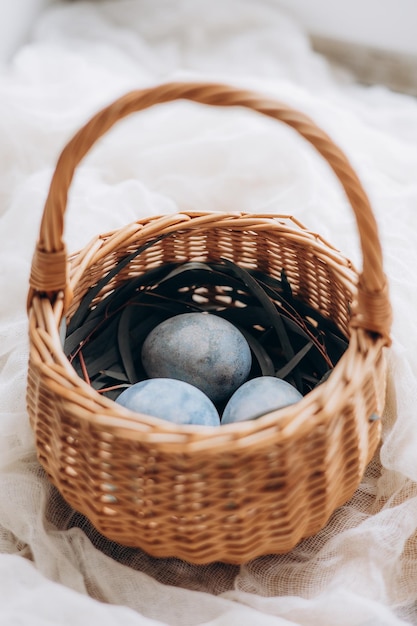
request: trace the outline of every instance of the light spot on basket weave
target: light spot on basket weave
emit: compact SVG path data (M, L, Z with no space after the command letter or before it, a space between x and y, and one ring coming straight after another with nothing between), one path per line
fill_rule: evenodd
M105 506L102 510L103 514L110 516L112 516L117 515L117 511L114 509L110 507Z
M192 300L197 303L200 304L204 304L209 302L208 297L202 294L203 293L198 293L197 290L192 296Z
M159 524L157 522L153 521L147 524L147 528L150 530L156 530L158 528Z
M114 435L104 431L103 430L100 434L100 438L101 438L100 444L104 444L105 446L105 442L113 442L115 438L115 436Z
M270 519L281 519L282 515L282 511L281 510L277 510L277 511L272 510L270 513Z
M114 485L109 483L104 483L102 484L101 485L101 489L104 491L116 491L117 489L118 488Z
M280 451L276 450L271 450L267 455L268 462L273 462L277 460L281 455Z
M222 303L227 304L231 304L232 302L232 298L229 296L223 295L225 296L217 295L216 297L216 301Z
M195 482L193 485L194 490L198 489L201 491L202 491L206 488L207 484L205 481L198 481L200 482ZM197 494L195 494L199 497L203 494L199 493Z
M112 459L112 453L108 451L103 450L99 450L98 452L98 456L102 459L104 460L108 460Z
M240 541L242 538L242 533L235 532L227 535L228 540L240 542Z
M78 476L78 472L72 467L70 466L66 466L65 469L65 473L70 476L72 477L76 477Z
M100 497L100 501L105 503L109 503L112 504L117 502L117 498L114 496L110 494L104 494Z
M112 450L112 446L111 443L104 441L100 441L99 444L99 446L101 450L105 450L107 451Z
M144 480L143 475L145 474L146 470L144 466L142 465L135 465L135 466L131 468L133 473L134 473L134 479L136 484L141 486L144 484Z
M195 531L201 533L207 531L207 525L203 524L198 524L194 527L195 529Z
M202 481L204 478L204 474L200 473L191 473L189 477L190 481L195 482Z
M66 439L67 443L71 444L75 443L78 439L78 429L67 425L67 429L69 430L69 434L66 437Z

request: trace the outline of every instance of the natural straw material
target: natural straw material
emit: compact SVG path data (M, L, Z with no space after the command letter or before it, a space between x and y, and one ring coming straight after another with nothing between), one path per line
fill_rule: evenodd
M297 542L322 528L334 510L352 496L378 443L385 392L384 346L389 345L390 309L376 224L365 192L343 153L310 119L288 107L251 92L216 84L173 83L127 94L97 114L72 139L61 153L49 190L32 267L28 303L30 326L30 355L27 400L39 458L49 477L72 507L86 515L103 535L121 544L140 547L155 556L175 556L198 564L216 560L239 564L261 554L289 551ZM73 317L88 291L130 254L133 259L96 294L92 306L110 296L115 287L163 264L194 260L213 262L225 257L247 269L257 269L278 279L284 269L294 295L335 323L349 340L349 346L328 379L295 405L248 422L211 429L176 425L159 419L131 413L100 394L77 375L62 349L62 330ZM99 137L124 116L156 104L183 98L208 105L247 107L288 124L309 141L330 164L346 192L357 221L363 255L363 270L359 276L349 261L317 235L306 230L292 217L235 213L183 213L144 219L96 238L84 249L67 260L63 240L63 222L68 190L76 167ZM135 257L135 250L156 238L156 242Z

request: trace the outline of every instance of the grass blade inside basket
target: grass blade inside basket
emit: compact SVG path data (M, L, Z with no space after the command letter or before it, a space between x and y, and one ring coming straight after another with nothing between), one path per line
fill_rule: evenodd
M280 281L258 271L249 271L227 259L214 263L194 261L160 266L122 283L100 301L100 293L122 268L159 238L119 261L117 266L89 290L69 325L64 349L77 372L99 391L114 399L124 387L146 378L140 356L143 342L151 330L162 321L172 316L191 311L208 312L223 317L238 327L248 341L253 357L253 364L250 376L273 375L286 379L293 384L304 394L322 381L347 347L346 339L336 326L302 302L295 299L283 268Z

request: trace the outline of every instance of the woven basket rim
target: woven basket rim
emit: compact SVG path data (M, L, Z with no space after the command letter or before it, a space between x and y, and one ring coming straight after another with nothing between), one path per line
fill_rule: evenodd
M370 346L383 344L383 339L375 338L362 329L349 326L348 347L335 366L329 379L308 393L294 405L266 414L254 420L217 427L177 425L156 417L130 411L102 395L80 377L68 361L61 344L59 362L65 365L65 373L74 390L79 389L88 401L95 404L95 411L87 410L80 412L80 419L87 423L93 424L133 440L157 440L159 445L166 436L165 445L178 445L183 440L192 441L194 446L212 446L215 440L219 446L224 438L229 446L231 438L244 447L246 439L251 442L258 438L258 445L268 437L269 428L280 429L282 441L294 435L295 425L303 432L305 428L312 429L317 427L317 420L323 424L323 414L330 420L332 415L322 410L325 403L323 399L331 397L335 379L340 379L346 362L355 360L358 344L365 342ZM352 295L352 301L356 298L359 274L351 261L334 246L326 241L322 236L312 232L293 216L265 213L260 215L242 212L226 212L201 211L143 218L118 229L114 229L92 240L90 245L100 260L107 249L115 249L122 236L131 238L135 235L135 245L139 247L157 232L161 233L161 220L165 223L164 236L175 236L188 230L217 229L225 231L240 230L259 232L264 239L274 241L274 237L283 236L303 245L307 242L312 251L332 270L339 281L347 285ZM88 255L89 245L69 256L69 262L76 262L81 257L81 273L77 267L70 283L73 290L81 276L88 272L95 258ZM61 318L55 313L52 317L55 332L62 322L67 311L62 305L63 297L63 293L55 306L62 311ZM46 377L51 378L48 363L39 363ZM59 396L67 392L55 382L51 382ZM320 407L320 417L316 419L316 407ZM99 239L100 247L95 245Z
M363 329L352 328L347 348L334 367L331 374L327 380L310 391L294 405L267 413L254 420L214 427L186 425L178 425L157 417L128 410L101 394L78 375L61 348L61 360L67 361L65 375L66 386L50 380L51 366L47 363L41 361L37 365L48 380L48 384L64 401L70 384L70 390L74 393L82 392L89 404L93 404L94 408L79 410L78 417L82 422L99 427L115 436L125 437L133 441L152 442L165 448L181 446L185 443L189 449L208 449L214 446L219 451L223 448L230 448L230 441L240 448L250 446L254 449L264 444L270 438L270 429L274 430L275 436L279 430L279 441L283 442L296 434L300 436L307 430L312 431L325 421L335 419L332 410L327 411L323 408L340 391L339 384L345 370L354 367L357 381L359 368L368 369L372 352L378 353L385 343L382 337L373 337ZM362 363L357 358L359 344L366 344L369 351L368 359Z

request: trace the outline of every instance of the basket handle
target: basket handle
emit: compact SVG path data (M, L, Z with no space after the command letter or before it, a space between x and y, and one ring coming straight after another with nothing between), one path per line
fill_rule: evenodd
M63 150L59 158L51 182L40 227L40 233L32 263L28 301L29 307L35 292L44 293L52 300L62 289L69 298L66 248L63 240L64 214L66 209L68 192L76 167L97 140L109 130L117 121L134 112L145 109L153 105L183 99L205 104L225 107L242 106L253 110L289 125L314 146L332 168L343 187L356 217L363 258L363 266L358 285L358 298L351 325L379 334L390 344L391 309L388 294L387 282L383 269L381 248L375 219L367 196L356 174L345 155L321 129L308 117L286 105L253 92L225 85L205 83L173 82L128 93L100 111L83 127L76 134Z

